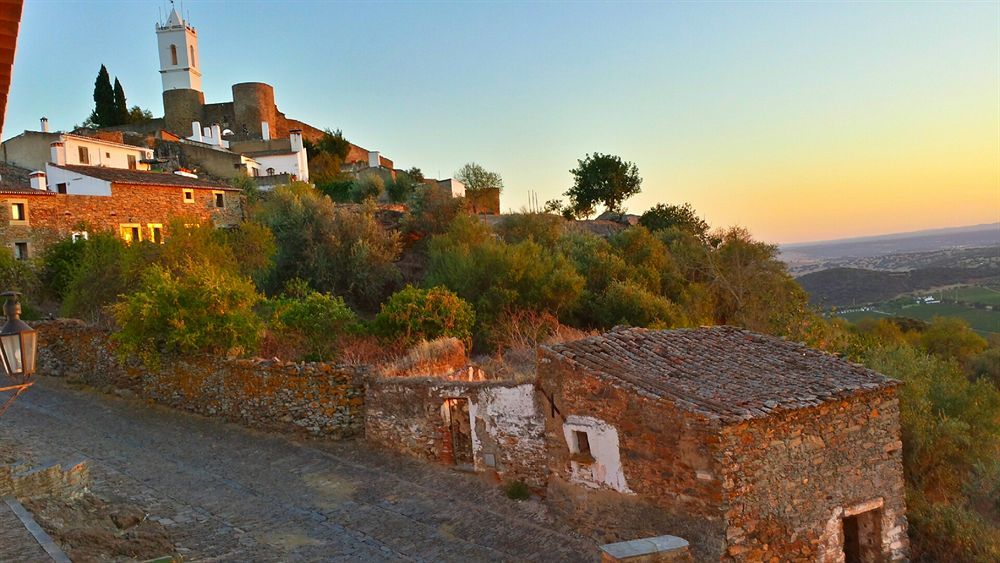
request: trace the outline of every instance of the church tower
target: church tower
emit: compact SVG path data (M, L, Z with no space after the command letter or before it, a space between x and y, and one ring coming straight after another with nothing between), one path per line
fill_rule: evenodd
M198 42L196 30L185 22L174 6L172 8L166 23L156 25L161 77L164 92L181 89L201 91L201 75L199 64Z

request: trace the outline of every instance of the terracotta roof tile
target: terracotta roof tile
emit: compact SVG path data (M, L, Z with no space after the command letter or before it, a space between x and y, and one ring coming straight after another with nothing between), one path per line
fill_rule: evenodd
M239 191L239 190L219 181L188 177L176 174L93 166L71 165L51 165L58 168L79 173L88 176L115 183L195 188L209 188L219 190Z
M764 417L774 412L809 407L850 396L860 392L893 386L899 383L867 368L800 344L732 327L706 327L702 328L654 331L645 329L616 329L608 333L563 344L545 347L546 351L597 376L625 386L648 396L670 400L681 408L727 423Z

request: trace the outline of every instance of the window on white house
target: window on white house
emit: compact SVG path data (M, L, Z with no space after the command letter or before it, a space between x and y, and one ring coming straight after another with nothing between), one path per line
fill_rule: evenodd
M81 146L78 148L78 152L79 162L82 164L90 164L89 151L87 147Z
M58 193L63 194L67 194L68 189L67 183L57 183L56 185L57 191Z
M87 231L74 231L71 235L71 239L74 243L83 240L89 240L89 235Z

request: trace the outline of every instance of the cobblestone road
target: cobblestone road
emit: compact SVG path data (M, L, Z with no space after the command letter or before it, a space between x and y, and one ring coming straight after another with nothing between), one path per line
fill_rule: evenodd
M598 558L595 545L555 525L538 502L515 503L478 478L374 450L361 442L337 443L293 440L287 437L256 432L222 422L68 386L62 380L45 379L20 398L0 420L0 436L30 450L37 461L59 461L82 456L91 459L94 493L143 505L169 529L186 560L324 561L339 560L390 561L484 561L503 560L586 561Z

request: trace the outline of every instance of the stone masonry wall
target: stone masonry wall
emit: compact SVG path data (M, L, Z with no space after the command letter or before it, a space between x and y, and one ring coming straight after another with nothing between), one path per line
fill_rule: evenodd
M723 551L722 480L717 429L708 421L676 409L671 403L643 396L630 389L623 389L560 362L543 350L540 355L538 385L545 398L542 407L546 420L547 457L550 471L549 498L555 509L580 527L610 542L667 534L681 537L689 541L697 560L718 560ZM586 463L577 461L567 442L564 425L578 418L590 418L602 421L616 431L625 491L586 482ZM596 447L592 434L590 448Z
M441 409L447 398L464 398L469 400L470 423L472 427L474 467L477 471L494 472L502 480L522 480L532 487L544 487L546 479L546 468L544 460L543 422L536 404L533 385L498 381L461 382L431 378L394 377L369 380L366 391L365 433L368 441L419 458L448 463L453 461L450 445L450 432Z
M112 196L98 196L44 193L34 194L0 194L0 244L10 248L16 242L29 242L29 256L38 256L49 243L69 237L71 232L80 230L117 232L121 224L139 224L144 239L149 236L148 224L161 224L166 237L170 219L188 217L195 221L211 222L217 226L235 226L242 220L242 204L239 191L224 191L224 208L215 208L213 190L209 188L194 188L194 203L184 203L181 187L112 184ZM26 202L27 222L11 224L11 206L13 202Z
M841 517L872 509L880 516L879 560L901 560L906 558L907 544L900 434L898 420L899 406L894 387L809 409L794 411L768 419L727 427L723 433L725 455L724 464L728 554L732 560L757 561L778 557L782 560L841 562L844 558Z
M71 376L90 385L129 389L141 397L195 413L223 418L253 428L293 430L336 439L360 435L363 429L364 394L363 373L357 369L322 363L286 363L274 361L197 357L165 365L152 372L140 364L118 362L107 332L70 320L36 322L39 335L39 374L54 376Z

